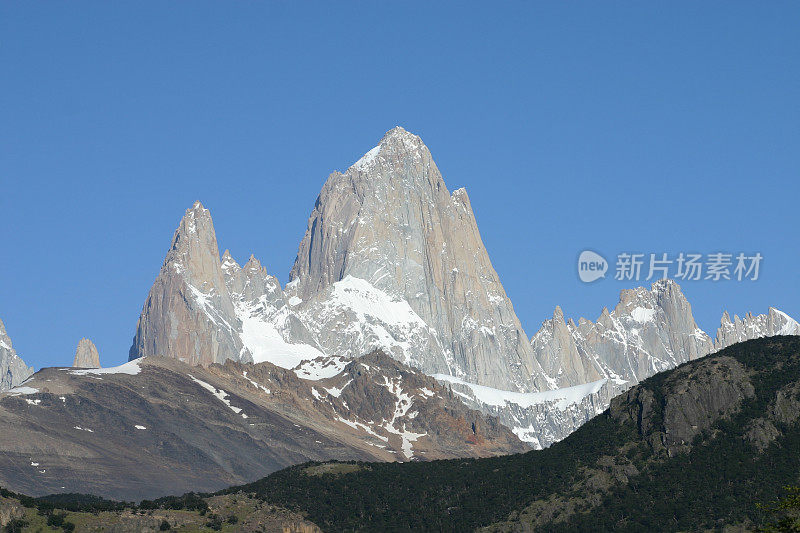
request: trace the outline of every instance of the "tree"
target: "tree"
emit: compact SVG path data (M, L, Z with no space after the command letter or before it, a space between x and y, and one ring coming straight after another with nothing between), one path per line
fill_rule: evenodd
M759 505L759 508L771 514L773 520L768 524L758 530L764 533L800 533L800 487L794 486L786 486L785 490L787 494L782 498L775 502L765 505Z

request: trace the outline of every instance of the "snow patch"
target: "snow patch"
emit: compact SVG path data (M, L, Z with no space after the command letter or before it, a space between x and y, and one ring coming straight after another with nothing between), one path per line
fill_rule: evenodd
M269 362L283 368L290 369L296 367L303 361L323 356L322 352L307 344L295 344L287 342L275 326L260 315L256 307L244 304L235 306L236 314L242 323L242 329L241 338L242 342L252 355L254 363Z
M69 370L70 374L86 376L90 374L94 375L103 374L115 374L138 375L141 371L139 364L143 358L139 358L119 366L115 367L91 369L81 369Z
M655 314L655 310L653 309L641 307L635 307L631 312L631 317L636 321L641 323L653 321Z
M370 150L365 154L356 162L349 168L351 168L362 171L369 167L374 161L381 149L381 145L378 145Z
M25 386L18 386L8 390L7 394L15 396L20 395L26 395L35 394L40 392L39 390L31 387Z
M333 387L324 389L328 392L328 394L338 398L345 387L346 388L353 380L351 379L340 388Z
M219 390L210 384L196 378L190 374L187 375L198 384L205 389L222 402L230 409L237 414L241 413L242 409L232 406L228 398L228 394L224 390L220 389ZM246 418L243 414L242 416Z
M251 379L247 376L248 372L244 370L243 375L243 377L257 388L263 390L266 394L270 394L270 389L267 388L262 385Z
M586 397L599 391L608 380L608 377L596 381L571 387L539 392L523 393L492 388L467 382L453 376L441 374L435 374L431 376L438 380L466 386L470 388L477 400L487 405L503 407L508 403L517 405L523 408L554 402L556 407L563 411L573 404L579 403Z
M294 371L298 378L316 381L333 377L341 373L349 361L339 357L323 357L303 362L294 369Z

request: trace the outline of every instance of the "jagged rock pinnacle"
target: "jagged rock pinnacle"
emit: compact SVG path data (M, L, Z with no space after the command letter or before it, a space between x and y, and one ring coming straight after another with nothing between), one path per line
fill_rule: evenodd
M78 368L100 368L99 352L93 342L87 338L81 338L77 346L73 364L72 366Z

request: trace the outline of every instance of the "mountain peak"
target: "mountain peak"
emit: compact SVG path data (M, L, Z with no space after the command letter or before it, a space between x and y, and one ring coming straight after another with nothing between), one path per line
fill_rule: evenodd
M251 254L247 262L244 266L244 270L254 270L259 271L263 269L262 265L258 259L252 254Z
M378 157L385 152L396 155L419 152L427 149L420 137L409 132L400 126L397 126L385 133L378 145L371 149L349 168L364 171L370 168L381 158Z
M383 137L381 142L387 141L393 139L402 139L412 141L421 141L420 137L406 130L398 125L391 129L386 132Z
M224 272L236 272L235 263L229 253L224 256L226 268L223 272L212 218L209 211L198 201L187 210L174 234L171 247L167 253L161 270L145 302L129 355L130 359L153 355L167 355L196 364L207 364L224 361L230 353L239 354L242 345L231 329L237 325L233 304L227 291ZM225 325L220 331L219 324Z

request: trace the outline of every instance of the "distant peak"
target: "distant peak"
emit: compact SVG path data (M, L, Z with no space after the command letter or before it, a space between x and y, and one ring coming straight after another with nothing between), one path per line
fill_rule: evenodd
M238 270L239 266L228 250L226 249L222 256L221 261L221 266L223 270Z
M554 319L560 321L564 322L564 317L563 312L560 306L556 305L553 316Z
M251 254L247 262L244 267L244 269L249 270L253 269L257 270L261 270L262 266L259 260L252 254Z

